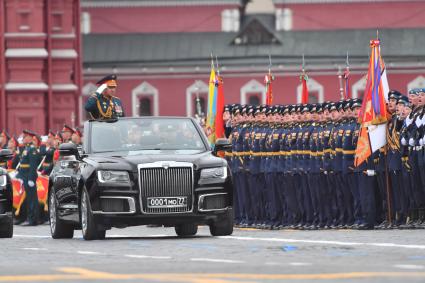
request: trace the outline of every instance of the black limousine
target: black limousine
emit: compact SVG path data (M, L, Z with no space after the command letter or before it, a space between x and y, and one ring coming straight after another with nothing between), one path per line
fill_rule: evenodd
M177 117L148 117L144 118L124 118L115 120L95 121L85 121L83 147L79 148L71 143L62 144L59 149L60 157L50 176L49 189L49 217L52 238L72 238L75 229L81 229L84 240L105 239L105 231L113 227L124 228L129 226L153 224L175 227L177 236L191 236L197 233L198 225L208 225L213 236L230 235L233 231L233 186L231 173L225 159L216 156L218 151L229 150L230 145L227 140L218 140L213 151L203 131L194 119Z
M11 238L13 235L13 208L12 210L13 202L13 190L11 180L6 170L0 167L0 238ZM8 149L2 149L0 152L0 162L6 162L12 158L12 152Z

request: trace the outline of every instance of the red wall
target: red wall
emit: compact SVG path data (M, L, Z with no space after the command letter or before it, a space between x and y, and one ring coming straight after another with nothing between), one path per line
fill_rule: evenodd
M354 3L332 4L306 4L276 5L280 8L290 8L293 13L293 30L316 30L362 28L412 28L425 27L424 12L425 14L425 1L403 1L396 3Z
M84 8L82 12L89 12L91 20L91 33L147 33L170 32L208 32L221 31L221 10L237 8L236 6L210 6L196 7L186 6L184 7L150 7L128 8Z
M117 96L121 98L128 117L131 116L132 107L131 102L131 94L132 90L145 81L158 89L159 95L159 115L169 115L186 116L186 89L197 80L202 80L208 84L208 74L202 77L184 78L172 78L156 79L139 77L141 79L127 79L121 76L118 83ZM297 88L300 83L299 76L276 75L276 79L273 83L274 97L274 104L292 104L296 103L296 96ZM240 103L240 90L243 85L254 79L263 84L264 76L229 77L224 72L224 85L225 103ZM310 77L324 86L325 100L331 100L335 101L340 99L339 88L339 82L336 75L311 75ZM391 89L397 89L406 94L407 84L420 74L392 74L389 70L388 79ZM361 79L364 75L356 74L351 76L351 85ZM97 80L85 80L84 85L90 82L94 83Z

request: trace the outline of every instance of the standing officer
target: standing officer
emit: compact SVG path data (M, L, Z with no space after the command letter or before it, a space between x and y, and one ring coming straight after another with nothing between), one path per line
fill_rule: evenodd
M44 159L40 169L41 174L46 175L50 175L54 165L54 156L55 150L56 150L54 146L55 140L55 134L51 131L49 131L47 138L46 146L44 151Z
M96 91L87 101L85 105L86 112L87 110L94 119L112 119L121 117L125 117L121 100L115 96L117 85L117 79L116 75L108 75L97 82L98 89Z
M23 142L25 147L23 150L21 157L21 162L18 171L17 177L23 180L23 184L25 189L27 202L27 209L28 221L27 226L34 226L38 225L38 206L37 187L36 182L38 177L37 170L38 166L41 161L41 155L36 147L33 142L35 137L38 136L34 132L27 130L23 130Z
M72 136L74 132L73 128L65 124L64 125L62 131L62 142L65 143L71 142L72 138Z

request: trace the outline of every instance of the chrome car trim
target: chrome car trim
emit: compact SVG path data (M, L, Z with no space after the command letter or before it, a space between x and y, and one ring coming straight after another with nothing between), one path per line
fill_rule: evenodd
M164 161L163 161L157 161L157 162L138 164L137 168L138 170L139 194L139 200L140 204L141 212L145 214L151 214L155 215L164 214L175 214L192 213L194 208L194 201L195 197L194 192L194 173L193 164L189 162ZM143 205L142 194L142 190L141 183L142 183L141 176L141 169L158 168L163 168L167 170L169 168L186 168L184 167L191 168L191 199L192 197L191 205L192 205L190 210L182 212L162 212L164 211L156 212L146 212L146 211ZM154 195L150 197L155 197ZM158 176L159 178L162 176Z
M100 199L124 199L128 201L129 207L129 211L127 212L112 212L96 211L92 211L93 214L105 214L109 215L120 214L133 214L136 212L136 208L135 201L133 197L115 196L101 196Z
M229 208L228 206L224 208L218 209L203 209L202 206L204 202L204 198L206 197L220 195L229 195L226 193L213 193L211 194L204 194L199 196L198 207L198 211L201 212L219 211L223 211L228 209Z

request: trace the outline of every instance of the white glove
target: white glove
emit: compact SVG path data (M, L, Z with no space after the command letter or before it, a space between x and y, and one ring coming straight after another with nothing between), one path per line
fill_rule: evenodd
M418 116L415 121L415 123L418 128L422 125L423 125L423 122L421 118L420 120Z
M424 145L423 140L423 139L422 137L419 141L419 145L422 146Z
M367 176L375 176L376 175L375 170L372 170L368 169L367 171L366 169Z
M36 184L32 181L28 181L28 185L31 187L32 187Z
M107 85L105 84L100 85L97 89L96 92L96 93L100 94L104 93L103 92L107 87Z
M413 138L410 138L409 141L409 145L411 146L415 146L415 142Z
M401 139L401 143L403 146L407 145L407 142L405 138L404 137Z

